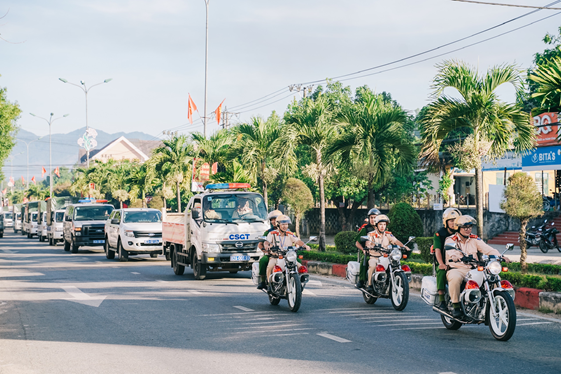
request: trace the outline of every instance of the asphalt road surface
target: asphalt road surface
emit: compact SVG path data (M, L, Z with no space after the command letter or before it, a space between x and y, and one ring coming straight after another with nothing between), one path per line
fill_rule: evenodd
M81 248L78 254L65 253L61 244L55 247L12 233L9 228L0 243L0 373L556 373L561 374L561 321L518 312L516 333L508 343L495 340L486 326L464 326L458 331L446 331L439 317L412 291L409 304L403 312L394 311L389 300L379 300L373 305L365 304L360 293L341 280L312 275L304 294L301 309L296 313L290 312L284 299L278 306L270 306L266 295L252 285L249 273L208 273L207 280L195 281L189 268L183 276L176 276L164 258L133 257L127 262L106 259L102 248Z

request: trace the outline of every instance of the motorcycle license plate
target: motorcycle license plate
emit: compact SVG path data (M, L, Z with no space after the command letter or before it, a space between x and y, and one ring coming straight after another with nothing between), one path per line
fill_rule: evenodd
M93 243L96 244L101 244L105 243L105 240L94 240Z
M230 257L230 261L248 261L250 260L250 256L246 255L231 255Z
M160 243L160 240L156 239L151 239L149 240L145 240L145 244L156 244Z

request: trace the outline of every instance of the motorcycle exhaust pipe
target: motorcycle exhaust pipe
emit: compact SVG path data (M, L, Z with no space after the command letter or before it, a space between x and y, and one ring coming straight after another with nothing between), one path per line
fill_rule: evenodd
M463 298L465 302L470 303L477 303L481 298L481 294L480 290L473 289L473 290L463 292Z

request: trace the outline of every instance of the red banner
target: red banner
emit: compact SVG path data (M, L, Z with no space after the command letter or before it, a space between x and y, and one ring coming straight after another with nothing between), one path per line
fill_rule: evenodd
M560 129L560 124L558 118L558 113L543 113L539 115L532 118L532 124L536 127L537 141L537 146L541 147L543 146L560 145L560 141L557 140Z

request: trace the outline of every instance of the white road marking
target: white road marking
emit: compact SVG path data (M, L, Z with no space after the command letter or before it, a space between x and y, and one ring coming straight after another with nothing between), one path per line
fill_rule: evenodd
M306 289L302 291L302 293L307 295L316 296L316 294Z
M324 333L317 333L317 335L330 339L337 342L344 343L351 342L351 341L346 339L323 332Z
M67 300L83 304L94 307L99 307L106 297L107 296L99 296L93 297L88 295L80 290L76 287L72 286L62 286L60 287L73 297L72 299L67 299Z
M248 308L241 306L233 306L233 307L246 312L251 312L255 310Z
M529 323L517 324L517 326L525 326L532 325L547 324L551 324L551 322L535 322L533 323Z
M132 272L130 273L138 275L141 273L137 272Z

